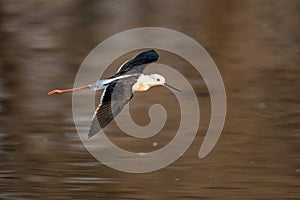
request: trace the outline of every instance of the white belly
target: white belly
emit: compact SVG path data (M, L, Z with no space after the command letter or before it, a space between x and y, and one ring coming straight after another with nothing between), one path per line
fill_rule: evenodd
M138 82L134 84L132 90L134 91L132 92L139 91L145 91L149 89L151 87L148 85L142 84Z

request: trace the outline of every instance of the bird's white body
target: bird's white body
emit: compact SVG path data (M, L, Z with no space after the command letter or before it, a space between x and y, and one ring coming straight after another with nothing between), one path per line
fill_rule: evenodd
M90 89L95 90L100 90L105 89L106 86L112 82L116 80L118 80L134 76L138 75L136 74L131 74L129 75L124 75L113 78L108 79L104 79L96 81L95 83L90 85Z
M132 88L132 92L139 91L145 91L151 88L151 87L165 84L165 78L161 75L157 74L153 74L147 75L141 74L138 78L135 84L134 84ZM109 79L98 80L96 83L90 85L90 88L93 90L100 90L105 89L106 86L110 83L116 80L124 79L132 76L136 76L136 74L132 74L130 75L125 75Z

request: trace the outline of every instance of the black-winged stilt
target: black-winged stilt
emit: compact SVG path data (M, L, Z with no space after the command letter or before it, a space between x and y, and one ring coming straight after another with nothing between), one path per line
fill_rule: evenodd
M172 86L167 84L164 77L160 74L156 74L144 75L143 72L147 65L153 62L157 61L159 56L156 51L152 50L148 50L141 53L137 55L133 58L125 62L119 69L116 74L112 76L107 79L99 80L93 84L85 86L70 89L62 90L54 90L48 93L48 95L63 93L78 90L87 89L98 90L105 89L101 97L100 103L95 112L93 116L92 121L88 135L89 138L94 135L102 128L102 129L113 120L113 118L117 116L128 102L132 99L134 91L146 91L152 87L161 85L166 86L177 91L181 91Z

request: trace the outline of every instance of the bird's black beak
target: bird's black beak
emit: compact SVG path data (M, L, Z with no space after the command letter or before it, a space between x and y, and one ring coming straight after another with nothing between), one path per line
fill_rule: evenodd
M172 89L178 92L180 92L182 91L166 83L162 84L168 88Z

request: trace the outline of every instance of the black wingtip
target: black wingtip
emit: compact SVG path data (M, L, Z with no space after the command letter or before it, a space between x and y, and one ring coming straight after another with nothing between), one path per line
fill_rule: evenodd
M98 132L92 133L94 132L89 132L88 134L88 138L90 138L96 134Z
M88 138L90 138L99 132L100 130L101 129L98 121L97 118L93 118L93 120L92 120L88 134Z
M98 121L98 118L96 117L94 118L93 119L91 123L88 135L88 138L90 138L98 133L99 133L100 130L104 128L109 124L111 120L110 118L105 120L106 121L101 122L103 121Z
M151 49L153 50L148 50L141 53L134 57L134 59L140 59L147 60L152 62L157 61L159 57L158 53L155 50Z
M97 131L95 131L91 132L91 130L88 134L88 138L90 138L99 132Z

